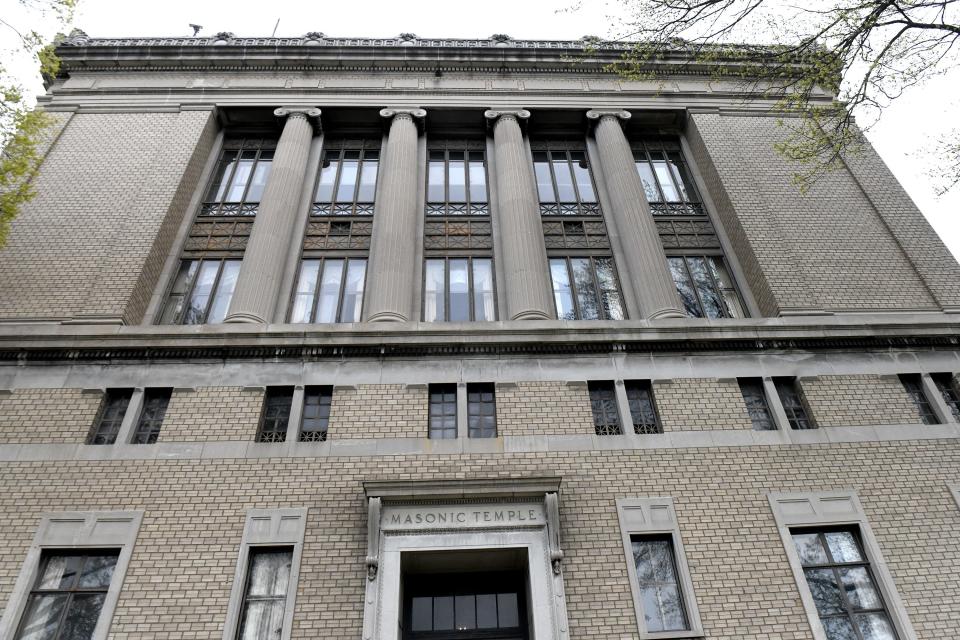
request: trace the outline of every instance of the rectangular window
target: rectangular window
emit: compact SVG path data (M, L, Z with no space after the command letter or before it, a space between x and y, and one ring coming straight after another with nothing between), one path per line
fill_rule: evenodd
M772 415L764 388L762 378L738 378L739 387L754 430L776 430L776 425Z
M335 142L327 144L318 177L311 215L355 216L373 216L378 172L380 142L372 140L361 145L349 145Z
M899 376L900 381L915 407L919 418L922 424L938 424L939 420L936 415L924 390L920 374L904 374Z
M956 420L960 422L960 397L954 384L953 378L951 373L932 373L931 377L951 413Z
M652 388L650 381L637 381L625 381L625 389L635 434L657 434L664 432L657 413Z
M118 559L119 551L99 549L87 552L67 551L44 551L40 559L40 565L36 580L30 593L17 636L17 640L87 640L91 637L100 617Z
M262 139L231 139L224 142L215 173L201 207L200 216L252 216L256 214L270 173L276 144L276 140Z
M813 429L817 426L809 416L801 395L795 378L775 378L774 383L790 427L795 430Z
M181 261L181 265L172 285L161 319L162 324L210 324L221 323L225 317L234 291L241 264L241 259L186 259Z
M290 314L290 323L349 323L360 322L367 262L366 258L306 258L301 261L300 270Z
M468 438L497 438L495 391L494 383L469 383L467 387L467 404Z
M635 142L633 151L635 164L643 186L646 198L650 204L653 215L701 215L705 213L691 174L680 151L680 145L676 140L654 139L646 139Z
M430 384L429 393L428 437L432 439L455 439L457 435L457 393L456 384Z
M625 317L621 295L612 257L556 257L549 260L557 315L560 320L621 320Z
M898 636L892 624L856 527L819 529L791 529L792 540L801 564L806 582L828 640L897 640Z
M675 552L673 546L672 535L660 535L630 536L639 589L648 633L688 630L689 625L683 603L683 596L676 564Z
M86 444L105 444L110 445L115 443L132 396L133 389L108 389L103 397L98 414Z
M426 215L431 216L460 216L464 215L489 216L488 198L484 152L481 148L469 149L463 146L451 144L441 148L434 148L429 151L427 178L427 200Z
M237 640L279 640L283 637L285 612L293 558L293 547L251 547L244 595L237 636Z
M285 441L291 411L293 392L293 387L268 387L265 396L256 441L263 443L276 443Z
M592 381L588 383L588 388L596 435L618 435L622 434L621 422L618 410L614 383L606 381Z
M666 256L673 279L688 316L699 318L744 318L743 308L734 284L724 264L723 258L718 256Z
M424 320L428 322L445 321L457 322L478 321L491 321L496 319L493 266L491 258L451 257L449 258L429 258L425 260L424 275Z
M152 444L157 441L165 414L172 394L172 388L149 388L144 391L143 404L133 436L132 443L137 444Z
M299 442L322 442L327 440L327 436L332 402L332 386L307 386L304 390L304 403L299 438Z
M548 150L538 150L533 153L534 168L542 215L600 215L600 210L585 150L553 148Z

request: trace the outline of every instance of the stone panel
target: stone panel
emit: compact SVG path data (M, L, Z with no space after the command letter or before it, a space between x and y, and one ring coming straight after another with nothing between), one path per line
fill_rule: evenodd
M498 385L496 389L496 403L498 435L503 436L530 435L589 435L595 433L588 389L586 385L570 385L561 381L545 381L541 382L520 382L515 385L510 384Z
M264 392L261 388L224 387L203 387L196 390L176 389L172 393L158 438L158 442L248 441L254 441L258 427L263 403Z
M897 377L891 376L866 375L819 376L815 378L801 378L800 384L804 397L816 423L819 427L891 424L920 424L919 413Z
M736 380L720 380L709 378L686 378L669 381L654 381L653 386L656 404L664 431L695 431L725 429L752 429L752 423Z
M333 439L384 438L422 438L427 436L428 392L425 386L411 387L401 384L385 384L381 385L358 385L355 389L336 387L333 393L329 423L328 438Z
M99 410L102 394L75 389L17 389L8 394L0 394L0 444L27 443L85 443Z

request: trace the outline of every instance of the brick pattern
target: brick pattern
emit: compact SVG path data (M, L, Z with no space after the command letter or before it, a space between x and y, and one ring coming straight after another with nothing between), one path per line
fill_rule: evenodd
M496 385L496 403L498 436L529 435L589 435L595 433L588 388L585 384L570 385L561 381L542 382L519 382L514 385Z
M365 584L366 513L361 482L366 479L447 479L562 475L561 510L564 577L571 638L638 639L615 507L617 497L673 496L707 639L714 640L808 640L811 632L765 495L770 491L820 491L855 486L919 638L949 638L960 628L960 584L952 568L960 565L960 513L943 480L960 476L960 454L955 441L934 441L724 449L566 452L324 459L77 461L0 464L0 602L7 602L42 511L143 508L145 515L110 631L114 640L158 640L165 637L220 640L247 508L309 507L292 638L344 640L360 636Z
M937 248L926 250L921 241L903 247L859 186L874 184L843 170L829 173L803 194L790 182L797 169L774 150L773 145L784 137L786 130L776 124L778 118L697 114L692 117L694 131L690 137L696 162L704 171L711 197L717 202L718 214L728 233L764 314L772 315L786 309L820 308L833 311L862 310L936 309L940 308L904 251L920 252L919 257L939 256ZM935 236L926 220L910 211L909 220L914 230L922 228ZM878 166L868 167L876 179L896 183L890 176L880 175ZM955 275L952 280L951 291L958 291ZM954 266L956 261L943 258Z
M214 124L210 111L190 111L175 113L75 113L49 151L35 180L36 196L14 221L8 242L0 257L0 319L28 318L61 319L76 317L108 317L130 323L139 322L197 181L213 140Z
M653 381L655 401L664 431L695 431L725 429L752 429L752 423L737 382L733 380L720 380L709 378L687 378L668 381Z
M915 406L899 381L895 376L868 375L819 376L815 378L801 378L800 384L804 397L817 425L821 427L892 424L919 424L920 420Z
M376 385L368 384L350 388L334 388L328 432L329 439L402 438L422 438L428 435L428 391L426 387L408 387L403 384L390 384Z
M7 394L0 394L0 444L29 443L81 443L86 441L98 412L103 397L101 393L85 392L79 389L19 389Z
M172 393L158 438L158 442L244 441L254 441L258 427L263 403L264 393L262 389L247 389L240 387L202 387L194 391L177 389Z

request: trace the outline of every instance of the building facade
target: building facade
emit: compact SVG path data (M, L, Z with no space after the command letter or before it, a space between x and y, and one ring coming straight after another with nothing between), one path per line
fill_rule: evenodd
M773 149L785 132L773 102L709 71L683 66L664 84L618 77L606 68L625 52L614 43L584 41L436 40L405 34L392 39L254 38L95 39L76 32L57 49L64 66L40 104L55 119L34 184L38 195L17 218L0 261L0 639L282 639L295 638L407 640L725 639L909 640L960 638L960 267L870 147L802 193L790 183L795 168Z

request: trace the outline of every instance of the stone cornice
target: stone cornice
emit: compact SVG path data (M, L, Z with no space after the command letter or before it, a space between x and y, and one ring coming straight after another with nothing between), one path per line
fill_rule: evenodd
M390 326L355 325L318 328L300 325L228 325L188 327L150 326L119 327L82 325L0 325L0 362L27 364L47 362L230 360L270 360L538 355L569 355L611 353L664 353L922 349L960 350L960 323L941 314L877 315L861 320L856 316L837 316L717 321L674 320L611 322L569 322L541 321L447 324L398 323Z

